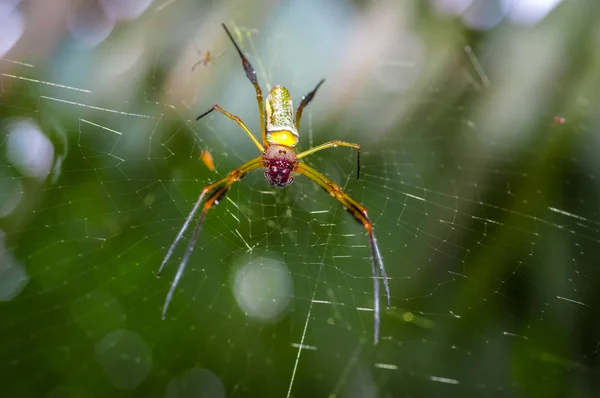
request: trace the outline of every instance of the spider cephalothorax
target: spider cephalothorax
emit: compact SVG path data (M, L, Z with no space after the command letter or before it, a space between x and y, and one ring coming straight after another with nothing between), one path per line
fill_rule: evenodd
M383 279L387 300L387 306L390 307L390 293L385 269L374 234L373 225L368 216L366 208L341 190L339 186L328 179L321 173L299 160L304 157L327 148L332 148L340 146L357 149L357 180L360 172L360 145L337 140L327 142L297 154L295 148L298 143L301 117L304 107L310 103L319 87L325 80L321 80L313 90L303 97L294 115L290 92L284 86L274 86L264 102L262 92L256 78L256 73L240 49L227 28L223 26L241 59L246 75L255 88L261 127L262 145L240 118L226 111L217 104L197 118L198 120L215 110L235 121L247 134L262 154L233 170L225 177L204 187L197 201L166 255L159 269L159 274L171 256L177 243L182 237L203 201L202 211L165 301L162 314L163 319L193 249L206 214L227 192L231 185L253 170L263 168L268 183L272 186L283 188L293 182L293 173L303 175L312 180L342 204L365 229L369 236L374 286L374 307L375 325L374 342L377 343L379 332L379 278Z
M278 145L270 145L265 151L263 155L263 160L265 171L265 176L269 184L273 186L282 188L290 184L293 180L293 176L292 174L296 167L297 162L295 152L289 147Z

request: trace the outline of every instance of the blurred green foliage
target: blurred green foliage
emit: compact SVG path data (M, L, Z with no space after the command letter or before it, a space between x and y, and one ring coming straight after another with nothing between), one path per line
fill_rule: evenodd
M444 15L438 2L274 2L257 4L177 1L152 4L138 17L118 21L105 41L88 49L82 43L103 27L97 13L85 20L90 30L72 30L74 14L97 11L103 2L83 6L68 2L49 13L46 26L27 25L30 31L1 61L0 142L0 293L4 295L27 275L23 289L0 303L2 397L201 396L559 396L584 397L597 395L600 244L598 136L599 5L591 1L564 2L538 24L527 26L506 18L487 30L468 29L466 17ZM184 238L160 280L154 275L203 186L254 156L257 150L233 122L217 114L198 124L192 119L216 102L242 118L255 131L259 131L254 93L219 23L228 22L256 69L265 93L272 84L286 84L296 103L323 75L328 80L303 116L300 148L334 139L361 143L361 181L355 181L354 154L344 148L325 151L306 159L369 209L390 279L393 307L382 312L381 342L373 347L373 297L368 242L363 230L332 198L301 176L286 190L271 189L259 171L239 182L209 215L165 321L159 314L188 238ZM14 124L30 120L52 144L51 167L43 178L26 175L14 160ZM264 285L248 286L247 297L235 291L236 272L247 263L281 263L291 276L292 291L270 285L268 265ZM260 321L244 310L239 300L259 300L289 294L290 305L271 322ZM209 65L190 70L203 51L219 52L229 50ZM20 9L29 24L45 11L39 4ZM211 151L218 172L210 172L199 159L201 149ZM38 146L32 140L20 145L31 155Z

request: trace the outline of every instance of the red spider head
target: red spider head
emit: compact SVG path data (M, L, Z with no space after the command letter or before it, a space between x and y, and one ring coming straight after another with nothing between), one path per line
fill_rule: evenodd
M282 188L290 184L293 180L292 172L293 172L297 164L296 155L293 148L280 145L270 145L267 148L263 156L263 160L265 169L265 177L271 186L279 187Z

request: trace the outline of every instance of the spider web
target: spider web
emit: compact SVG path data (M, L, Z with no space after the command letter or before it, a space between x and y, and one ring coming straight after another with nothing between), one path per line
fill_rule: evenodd
M535 59L528 52L535 43L549 43L534 56L551 64L571 42L553 32L562 23L552 18L538 33L507 33L473 38L482 51L473 51L455 27L426 27L419 33L389 18L385 8L359 12L346 5L328 6L347 21L328 28L326 16L308 32L294 18L311 18L315 6L293 3L269 23L245 22L240 14L213 6L212 14L192 18L189 3L169 2L158 5L94 51L64 47L51 62L29 62L26 54L1 60L0 213L0 287L2 315L1 367L9 396L105 396L113 393L176 396L270 396L531 395L586 396L597 389L598 347L600 228L594 110L599 105L589 84L593 62L578 74L569 63L542 71L526 67ZM306 162L336 182L369 210L389 278L392 308L382 309L380 344L373 346L373 287L367 235L362 227L331 197L301 175L286 190L271 189L259 171L236 183L209 215L164 322L159 311L192 231L187 232L159 280L154 275L203 187L259 153L234 122L216 114L196 123L193 118L216 103L242 118L256 133L259 120L253 91L228 40L217 24L226 20L257 71L265 94L273 83L286 84L296 104L325 75L328 79L304 114L299 145L302 150L335 138L362 144L360 181L356 181L355 153L347 148L329 149L306 158ZM410 39L368 46L379 33L372 21ZM139 35L163 25L180 27L152 42ZM199 58L198 45L223 56L190 70ZM212 172L200 159L201 151L209 151L217 169ZM477 52L487 55L487 64L476 57Z

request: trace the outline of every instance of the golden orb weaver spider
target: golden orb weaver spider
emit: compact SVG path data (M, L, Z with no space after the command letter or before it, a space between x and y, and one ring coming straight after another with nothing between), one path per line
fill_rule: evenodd
M230 171L226 177L204 187L199 197L162 262L157 274L159 276L195 215L204 199L208 195L199 218L164 303L161 319L165 319L167 309L193 250L207 212L224 196L233 183L239 180L253 170L263 168L267 180L271 186L283 188L293 182L293 173L304 175L320 186L343 205L363 226L369 235L374 285L374 344L378 343L380 317L379 304L379 277L383 278L388 308L390 307L390 294L386 271L383 262L366 208L342 191L340 187L313 168L297 160L324 149L341 146L357 149L357 180L360 172L360 145L337 140L325 143L296 154L295 148L299 140L300 121L304 107L310 103L324 79L320 81L314 89L303 97L296 111L294 121L292 103L289 91L283 86L276 86L271 89L264 105L262 92L257 80L255 71L240 49L224 23L222 25L240 56L247 77L255 88L261 127L262 145L240 118L226 111L217 104L195 119L199 120L215 110L235 121L243 129L259 150L261 155Z

